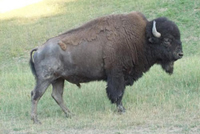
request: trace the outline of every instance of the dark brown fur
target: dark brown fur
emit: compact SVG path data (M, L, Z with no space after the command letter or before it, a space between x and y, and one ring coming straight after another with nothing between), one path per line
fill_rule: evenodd
M78 45L85 41L88 42L92 42L92 40L95 46L95 42L103 42L99 44L102 44L105 50L104 52L105 64L108 69L111 65L112 67L111 63L116 62L113 64L132 64L132 59L135 64L137 64L138 58L138 53L143 50L145 41L145 30L147 22L146 18L140 13L138 12L133 12L129 14L124 14L112 15L99 18L96 19L91 21L76 29L74 29L62 34L64 36L58 44L60 45L63 50L66 50L67 46L70 45ZM98 38L98 36L103 36L103 41L102 38ZM125 63L120 63L121 61L125 61ZM117 50L120 53L116 53ZM134 65L128 65L132 67ZM118 55L122 56L124 57L118 57L120 56ZM121 58L119 59L114 59L116 58Z

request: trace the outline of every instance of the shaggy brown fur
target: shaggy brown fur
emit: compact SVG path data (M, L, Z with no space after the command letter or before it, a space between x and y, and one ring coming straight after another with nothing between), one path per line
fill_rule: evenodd
M105 61L108 69L110 65L108 64L115 62L120 63L117 61L124 61L129 63L133 61L135 63L137 63L138 59L138 52L143 49L143 45L145 41L145 30L147 22L146 18L140 13L138 12L131 12L133 13L125 14L120 14L107 16L99 18L96 19L91 21L76 29L74 29L62 34L64 36L58 44L59 44L61 48L65 51L68 45L77 45L82 44L80 43L84 41L89 42L95 41L93 42L99 42L106 43L104 47L105 47L104 57L107 57ZM103 38L105 40L101 40L102 38L98 38L98 36L106 36L106 38ZM123 55L123 57L119 57L116 55ZM114 59L116 58L125 58L123 59ZM120 53L115 53L117 50ZM115 49L119 49L123 51L120 51ZM112 53L112 51L115 51L115 52ZM124 63L122 64L126 64L128 63Z

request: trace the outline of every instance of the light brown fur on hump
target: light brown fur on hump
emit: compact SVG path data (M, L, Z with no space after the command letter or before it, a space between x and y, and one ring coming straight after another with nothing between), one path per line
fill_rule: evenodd
M58 44L61 48L61 49L65 51L67 48L66 44L61 41L60 40Z
M101 18L99 18L89 22L82 26L78 28L65 33L63 35L65 34L64 38L62 38L60 42L61 42L67 45L77 45L81 43L82 41L86 41L89 42L94 40L98 38L97 37L100 32L105 30L107 28L105 28L107 24L107 18L103 17Z

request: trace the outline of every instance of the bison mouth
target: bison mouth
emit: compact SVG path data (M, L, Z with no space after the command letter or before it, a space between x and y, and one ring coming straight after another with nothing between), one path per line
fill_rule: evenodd
M161 65L163 69L164 71L165 69L165 72L171 75L172 73L173 75L174 65L174 61L166 63L162 63Z

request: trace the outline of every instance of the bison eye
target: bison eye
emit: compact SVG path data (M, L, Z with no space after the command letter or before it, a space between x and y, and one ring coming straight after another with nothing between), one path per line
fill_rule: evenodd
M163 44L166 46L169 46L171 43L172 42L171 39L167 38L164 38Z
M167 38L164 38L164 42L171 42L171 39Z

